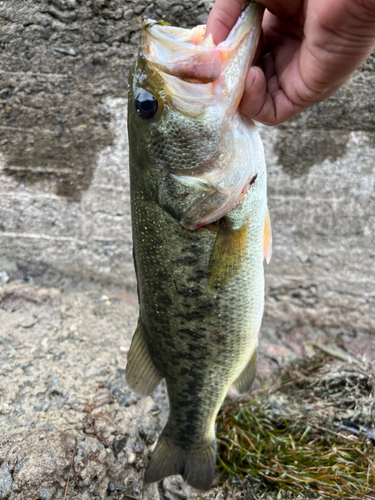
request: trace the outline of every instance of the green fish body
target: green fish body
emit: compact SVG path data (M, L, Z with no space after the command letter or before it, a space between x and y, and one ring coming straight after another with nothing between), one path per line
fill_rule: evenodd
M262 143L254 124L241 117L237 110L246 72L253 56L259 34L262 9L252 3L245 11L226 42L215 47L209 39L202 41L202 26L190 31L169 27L152 22L145 23L142 47L130 75L128 122L129 126L131 198L135 266L140 310L138 324L128 356L126 376L129 387L143 395L149 395L165 377L170 405L169 419L158 441L145 474L145 481L152 482L180 473L191 486L206 490L212 485L216 459L215 418L229 388L239 395L248 392L256 374L257 339L263 314L264 292L263 261L265 254L269 259L271 239L266 197L266 173Z

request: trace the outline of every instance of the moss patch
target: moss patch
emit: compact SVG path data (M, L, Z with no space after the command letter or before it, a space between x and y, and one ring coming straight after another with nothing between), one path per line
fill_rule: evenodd
M299 361L285 368L278 383L256 391L245 401L228 401L219 415L217 436L219 443L218 466L223 478L228 478L233 487L235 498L311 498L330 499L335 498L356 499L375 499L375 453L370 426L373 420L375 384L375 364L357 362L341 363L329 356L316 356L311 359Z

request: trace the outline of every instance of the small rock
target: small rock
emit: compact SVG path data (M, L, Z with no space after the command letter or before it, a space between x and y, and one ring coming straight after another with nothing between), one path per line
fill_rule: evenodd
M125 436L120 436L116 438L114 442L114 450L116 454L119 454L123 449L126 443L127 439L127 437Z
M143 500L161 500L160 492L158 488L158 483L152 483L148 484L145 484L143 490Z
M51 494L44 488L42 488L39 493L40 500L50 500L51 496Z
M132 20L134 15L134 11L131 9L127 9L124 13L123 17L125 18L123 19L130 21L128 20Z
M123 8L119 7L121 8L114 10L107 9L103 10L102 14L105 19L113 19L118 20L122 18L123 16Z
M67 49L63 48L55 47L53 50L60 53L64 55L75 56L77 55L76 51L72 48Z
M197 20L197 24L205 24L207 23L208 13L205 13L198 15L196 19Z
M93 64L103 64L105 61L105 57L99 52L97 52L93 54L92 59Z
M61 137L63 134L63 130L61 126L59 125L55 125L54 129L53 130L57 138Z
M48 40L48 39L52 36L53 32L52 28L49 26L46 28L45 29L43 33L44 38Z
M36 24L39 24L43 26L48 26L50 25L52 21L52 17L49 14L45 13L36 12L34 15L34 22L35 20Z
M48 12L50 14L54 17L58 19L62 22L67 23L73 22L77 17L77 16L76 12L72 10L66 11L62 11L53 7L54 6L50 6Z
M114 484L113 482L109 482L107 490L108 494L111 495L115 490L116 489Z
M15 466L13 473L14 474L18 474L19 472L22 468L29 460L27 457L24 461L19 464Z
M8 465L5 461L0 469L0 500L4 500L8 499L9 496L12 488L12 477L9 470Z
M143 12L146 7L146 5L144 4L137 4L134 9L134 12L139 15L140 14Z
M4 285L9 281L9 277L6 271L2 271L1 273L0 271L0 286Z
M184 11L184 7L181 5L175 5L171 10L171 12L172 16L177 17L181 17Z
M60 122L61 123L65 123L66 121L66 119L64 115L60 114L59 114L55 116L56 121Z
M56 5L56 7L62 10L73 9L77 8L77 5L76 0L52 0L52 3Z
M9 274L13 272L16 272L18 269L17 263L12 260L8 260L8 259L4 257L0 257L0 268L3 272L5 271ZM11 95L11 91L9 94L9 98ZM1 96L1 91L0 93L0 98Z

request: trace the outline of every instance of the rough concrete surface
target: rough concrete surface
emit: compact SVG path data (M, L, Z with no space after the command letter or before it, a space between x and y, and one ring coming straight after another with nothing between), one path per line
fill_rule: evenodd
M14 281L0 289L0 499L19 500L50 500L67 498L80 500L95 499L127 500L142 498L142 475L151 450L166 419L168 408L164 386L159 387L152 397L139 398L128 389L124 377L126 356L137 319L137 309L135 297L116 289L106 290L99 286L86 283L73 288L62 278L56 287L47 288ZM198 494L177 479L168 479L161 483L148 486L143 493L144 500L174 500L196 498ZM223 490L214 489L203 498L228 498Z
M0 5L0 46L2 63L0 79L0 271L37 275L49 268L87 279L116 284L135 291L135 281L132 263L126 128L127 73L136 50L143 17L164 18L173 24L191 26L205 22L210 5L208 0L143 2L139 0L1 0ZM271 319L328 325L342 325L374 331L374 227L375 93L375 58L371 57L336 95L284 125L271 129L262 127L269 173L269 202L274 238L273 260L267 268L266 316Z
M130 391L124 379L127 350L136 324L138 310L135 297L117 288L107 288L91 283L73 283L63 277L55 276L54 286L45 287L20 281L10 281L0 289L0 499L19 500L62 500L66 491L66 498L79 500L98 499L123 500L140 499L142 494L142 475L152 449L167 416L168 406L164 385L160 386L151 397L141 398ZM315 343L340 342L343 355L357 355L370 361L375 359L375 346L370 344L370 334L355 335L341 330L322 331L316 328L276 324L265 322L260 339L260 355L256 387L278 371L280 366L298 357L311 356ZM193 490L177 478L170 478L160 483L146 486L143 492L143 500L186 500L195 498L217 500L231 500L233 496L229 484L219 485L203 495Z

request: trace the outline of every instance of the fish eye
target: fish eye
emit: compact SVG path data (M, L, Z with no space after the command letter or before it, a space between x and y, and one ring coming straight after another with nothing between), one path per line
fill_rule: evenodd
M153 118L156 114L159 106L157 98L149 92L143 91L138 94L135 101L135 104L137 115L146 120Z

